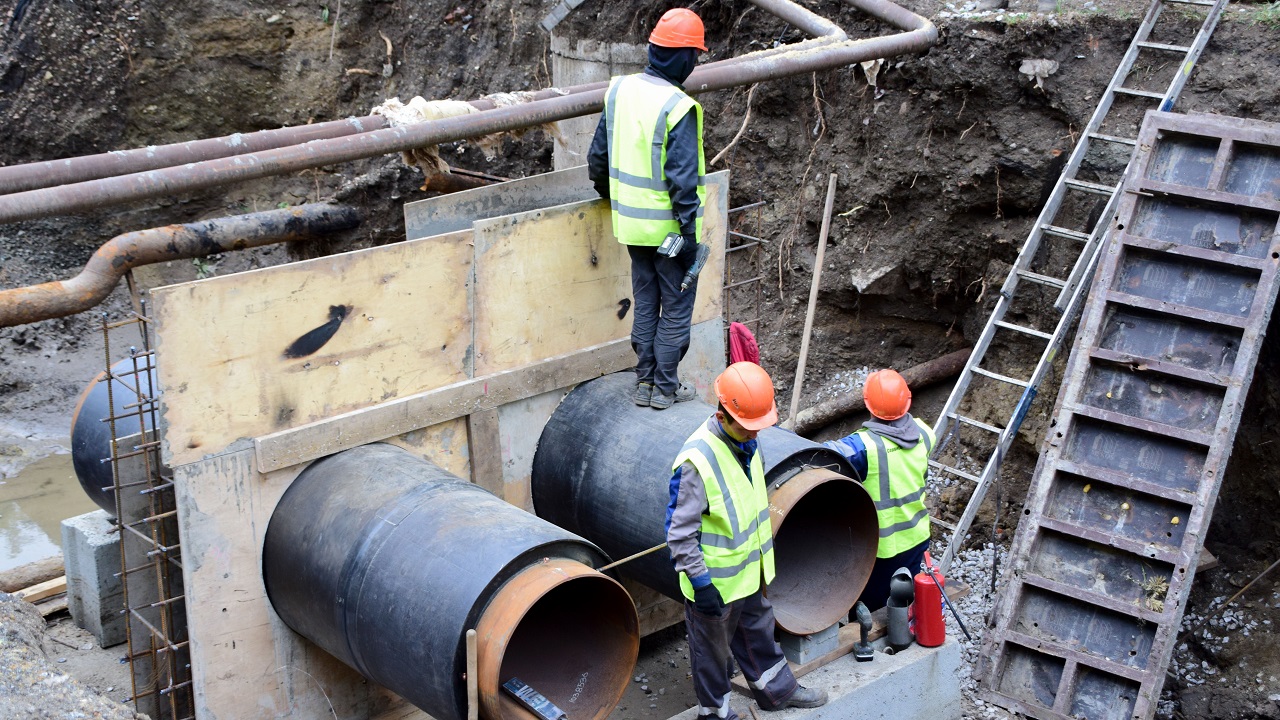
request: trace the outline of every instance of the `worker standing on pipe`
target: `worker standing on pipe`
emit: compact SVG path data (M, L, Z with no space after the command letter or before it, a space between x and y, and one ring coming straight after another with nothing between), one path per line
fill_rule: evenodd
M873 417L859 430L841 439L824 443L847 458L875 502L880 527L877 557L872 574L860 599L873 611L885 605L889 595L889 583L894 572L903 566L915 573L929 547L930 523L924 499L928 460L935 443L934 433L929 424L910 415L911 392L904 378L896 370L886 369L870 374L863 385L865 405Z
M697 278L683 291L682 280L694 263L702 230L705 199L702 107L681 86L697 65L698 50L705 51L703 21L692 11L678 7L664 13L649 37L648 65L642 73L612 78L606 95L604 111L597 126L588 155L588 173L601 197L611 201L613 235L627 247L632 266L633 314L632 344L637 356L635 404L660 409L695 398L696 390L678 380L678 365L688 349Z
M765 474L755 435L778 421L771 377L757 364L742 361L729 366L713 383L720 407L686 442L674 461L667 515L667 540L685 599L685 615L699 719L737 720L730 706L730 652L737 661L757 701L763 710L821 706L828 700L825 692L799 686L775 638L775 616L763 589L774 577L773 541Z

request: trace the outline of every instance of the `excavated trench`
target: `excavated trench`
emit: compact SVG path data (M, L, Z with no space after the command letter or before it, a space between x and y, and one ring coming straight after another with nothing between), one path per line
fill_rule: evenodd
M909 0L902 5L937 22L942 40L924 56L892 58L874 78L857 66L760 85L751 97L750 120L718 169L732 170L731 205L768 202L735 220L745 233L766 239L758 335L764 364L774 372L780 397L790 396L828 173L839 177L802 407L830 394L862 367L908 367L970 345L1075 138L1128 44L1145 4L1064 2L1054 16L1031 13L1034 3L1015 0L1008 13L958 16L943 2ZM312 3L282 2L268 9L237 0L178 7L147 0L66 4L8 3L0 39L0 112L11 140L0 149L0 162L11 164L362 115L386 97L469 98L500 90L536 89L550 85L547 36L536 24L554 3L545 0L347 4L336 28ZM138 277L147 287L402 239L401 204L422 197L420 174L388 156L88 214L0 225L0 287L9 288L73 276L101 242L124 232L335 197L367 213L362 227L326 241L161 265ZM1280 547L1280 523L1270 511L1280 487L1280 446L1264 422L1280 404L1280 328L1272 323L1206 543L1223 565L1198 579L1189 610L1201 613L1217 597L1231 594L1272 561ZM31 432L64 439L76 393L103 368L95 312L0 331L0 450L7 472L49 451L24 440ZM1280 112L1280 51L1270 4L1243 4L1228 12L1185 91L1179 109L1269 120ZM1185 717L1265 717L1266 693L1279 693L1280 660L1246 637L1231 647L1196 640L1179 657L1225 668L1211 683L1169 682ZM742 2L714 0L697 5L708 26L713 60L803 38L798 31ZM1052 410L1060 371L1042 391L1007 461L998 531L1008 538ZM509 178L550 170L551 141L535 131L522 140L507 139L491 161L471 142L442 147L444 158L460 167ZM661 10L647 2L587 0L562 24L563 31L593 37L640 37ZM704 95L708 157L726 147L744 125L746 88ZM836 0L803 3L857 37L886 32ZM1258 621L1280 622L1273 586L1264 581L1250 610ZM942 486L932 500L945 520L962 510L967 490ZM1018 70L1025 59L1053 59L1059 68L1038 83ZM917 394L917 413L932 421L945 397L945 389ZM974 537L991 538L995 513L990 501L973 529ZM1035 362L1024 349L1000 347L1011 367ZM103 307L119 312L128 300L119 288ZM1047 297L1030 298L1022 313L1043 313ZM857 428L853 418L825 431L826 438ZM72 68L59 60L73 51L81 61ZM1167 66L1139 69L1158 77Z

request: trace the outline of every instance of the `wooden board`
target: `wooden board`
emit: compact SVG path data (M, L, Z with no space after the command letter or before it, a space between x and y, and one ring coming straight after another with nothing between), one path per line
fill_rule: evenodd
M48 580L18 591L13 594L17 597L33 604L52 596L65 593L67 588L67 580L65 575Z
M167 425L165 461L173 467L222 451L239 438L250 438L466 379L471 331L467 289L471 268L470 232L370 249L153 290L158 344L158 370L162 410Z
M471 229L474 221L550 207L567 203L596 199L598 195L587 176L585 164L580 166L455 193L404 204L406 236L409 240Z

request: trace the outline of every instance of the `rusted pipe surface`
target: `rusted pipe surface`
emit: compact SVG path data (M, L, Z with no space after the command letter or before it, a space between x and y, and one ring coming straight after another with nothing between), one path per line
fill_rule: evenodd
M11 222L62 213L73 213L117 203L202 189L463 139L539 125L601 111L605 86L604 82L566 90L543 90L534 96L555 95L527 103L488 110L480 113L391 128L176 167L0 196L0 222ZM768 50L745 55L730 62L713 63L696 70L686 83L687 91L699 93L825 70L927 48L937 39L937 30L930 21L883 0L850 0L851 5L908 31L889 36L825 43L802 50Z
M798 435L807 435L851 414L865 410L861 388L801 411L796 415L794 430ZM912 389L928 386L959 375L972 352L971 348L953 352L902 371L902 375Z
M506 583L491 600L477 624L478 658L477 678L480 704L485 718L524 718L528 712L500 687L509 678L517 677L552 701L571 718L601 720L613 711L625 690L638 655L639 633L637 613L619 614L616 609L634 605L620 583L574 560L556 557L528 567ZM573 666L572 674L549 662L554 647L556 657ZM594 662L608 658L615 661Z
M127 271L138 266L178 259L183 259L313 237L357 227L361 219L354 208L325 204L313 204L301 206L131 232L116 237L101 247L77 276L66 281L55 281L33 286L0 291L0 328L69 315L94 307L108 295Z

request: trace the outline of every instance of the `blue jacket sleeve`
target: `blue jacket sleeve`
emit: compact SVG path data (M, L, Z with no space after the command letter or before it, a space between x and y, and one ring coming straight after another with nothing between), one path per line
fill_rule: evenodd
M865 443L854 433L838 440L824 442L823 445L839 453L847 459L853 467L859 481L865 481L868 469Z
M681 234L693 238L696 234L696 219L700 204L697 193L699 177L699 141L697 126L696 110L691 110L668 132L667 151L664 167L674 215L680 226Z
M607 127L605 114L601 113L587 156L588 175L600 197L606 199L610 199L609 184L609 165Z

